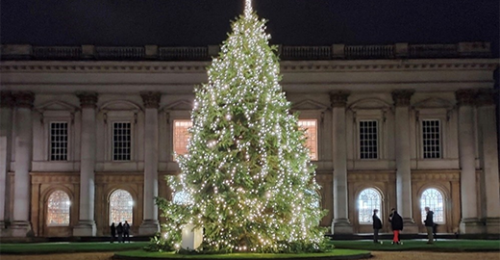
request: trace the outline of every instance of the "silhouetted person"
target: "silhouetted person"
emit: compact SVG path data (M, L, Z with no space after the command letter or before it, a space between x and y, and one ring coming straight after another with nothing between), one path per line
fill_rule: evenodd
M123 226L121 222L120 222L117 227L116 229L118 236L118 240L119 244L121 242L123 242Z
M129 244L130 242L130 236L129 238L130 232L130 226L128 222L126 220L123 226L124 241L128 240Z
M113 243L115 239L116 235L116 228L114 222L113 222L110 227L110 231L111 235L110 242Z
M431 212L429 207L425 207L426 214L426 218L424 222L427 232L428 236L428 240L427 244L433 244L434 238L433 239L434 227L433 214L434 214L432 210Z
M403 229L403 221L402 217L398 214L395 208L391 208L391 213L389 217L389 221L391 222L391 227L393 231L393 244L401 244L399 237L400 233Z
M382 223L380 219L377 215L378 211L378 209L374 209L373 212L372 221L373 225L374 235L373 239L374 243L379 243L378 238L379 231L382 227Z

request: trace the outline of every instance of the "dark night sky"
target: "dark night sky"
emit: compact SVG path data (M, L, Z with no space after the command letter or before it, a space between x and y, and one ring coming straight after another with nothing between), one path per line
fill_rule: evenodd
M196 46L221 44L230 28L229 22L242 12L244 0L1 0L1 44L24 43L36 45L79 45L83 44L106 45L141 45L152 44L164 46ZM329 45L333 43L360 44L383 44L399 42L422 43L455 43L461 41L489 41L493 43L494 54L498 57L500 0L254 0L254 7L260 16L269 20L268 29L273 38L271 42L289 45Z

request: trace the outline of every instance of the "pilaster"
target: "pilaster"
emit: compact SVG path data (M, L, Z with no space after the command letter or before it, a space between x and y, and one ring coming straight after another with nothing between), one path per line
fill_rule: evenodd
M418 227L414 222L412 209L413 205L412 200L411 164L410 129L410 111L409 109L414 90L398 90L392 92L395 109L395 141L396 163L396 184L397 206L397 210L403 218L404 226L404 231L407 233L418 233Z
M348 217L348 197L347 174L347 153L346 130L346 108L349 92L341 91L332 93L330 95L332 111L333 147L333 164L334 168L333 177L334 217L331 229L332 234L353 234L353 229Z
M458 105L459 156L460 162L461 174L460 174L462 218L460 224L460 233L483 233L483 225L479 221L478 217L477 194L476 186L475 147L474 118L474 112L473 107L475 103L476 91L469 89L463 89L457 91L455 94Z
M158 208L153 199L158 196L158 160L159 156L158 143L158 110L161 97L161 93L157 92L142 92L141 96L143 100L145 111L144 152L145 150L144 175L144 201L143 222L138 230L141 235L150 235L154 234L160 230L158 219Z
M31 163L33 127L32 124L32 111L35 95L31 92L15 92L14 95L16 102L17 111L16 112L16 132L15 143L16 147L15 151L16 155L14 182L14 195L15 201L14 205L13 220L10 227L11 231L11 236L16 237L25 237L29 235L32 228L29 220L30 206L30 169Z
M0 94L0 165L0 237L9 235L6 229L5 217L7 193L10 189L8 185L9 181L8 180L9 165L11 160L10 154L12 142L12 113L15 103L15 99L13 95L10 91L1 91Z
M495 91L492 89L479 89L476 99L476 103L478 108L479 135L479 145L480 159L482 171L480 179L481 183L481 197L484 201L485 205L482 216L485 220L486 228L486 233L496 234L500 234L500 208L499 175L498 158L497 135L495 97Z
M95 186L96 136L96 106L98 99L98 94L93 92L80 92L76 94L80 100L81 112L81 151L80 182L80 202L79 219L78 223L73 230L73 236L96 236L96 226L94 218Z

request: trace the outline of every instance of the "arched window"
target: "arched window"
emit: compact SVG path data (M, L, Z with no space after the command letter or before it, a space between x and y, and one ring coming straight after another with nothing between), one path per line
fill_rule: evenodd
M305 192L308 195L314 197L318 198L317 199L313 199L313 201L310 205L311 207L316 208L320 208L321 206L321 196L317 191L313 190L306 189Z
M185 191L179 191L177 192L176 192L173 198L173 202L177 204L186 205L192 204L193 202L193 200L192 195Z
M126 221L130 224L132 224L133 218L133 203L134 205L133 199L130 193L124 190L116 190L110 195L109 222L110 224L114 222L115 224Z
M439 223L445 223L444 212L444 202L442 193L436 189L430 188L425 190L422 194L420 202L421 208L422 222L426 217L425 207L429 207L434 213L433 217L434 222Z
M362 190L357 200L358 212L358 218L360 224L365 224L372 223L372 217L374 208L379 210L378 216L382 220L381 199L381 195L377 190L372 188Z
M69 226L70 220L70 206L71 202L67 193L60 190L55 191L49 196L48 201L47 222L48 226Z

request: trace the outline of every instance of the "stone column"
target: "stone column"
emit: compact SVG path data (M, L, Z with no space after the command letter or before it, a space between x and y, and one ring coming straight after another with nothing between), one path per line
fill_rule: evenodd
M333 121L332 119L333 145L333 162L334 170L333 175L334 217L331 230L332 234L352 234L353 232L352 226L348 217L348 197L347 174L347 152L346 129L346 106L348 97L350 93L341 91L341 92L330 93Z
M467 90L460 90L455 93L459 108L458 108L459 156L461 172L460 176L461 194L461 200L462 218L460 224L460 233L482 233L482 228L478 220L478 215L476 182L475 151L474 114L473 106L475 103L475 91L466 89Z
M404 227L404 231L408 233L418 233L418 228L413 219L412 206L412 193L411 170L411 166L410 162L411 158L410 135L410 113L409 108L411 98L414 92L413 90L399 90L392 92L392 95L395 107L395 136L396 172L396 182L397 212L403 217Z
M5 228L5 219L7 193L9 190L8 181L9 183L8 174L10 169L12 137L12 109L15 104L15 99L11 92L3 91L0 94L1 99L0 102L0 236L9 236Z
M78 223L73 230L73 236L96 236L96 224L94 218L95 186L95 172L96 150L96 104L98 100L98 94L93 92L80 92L76 94L80 100L81 112L81 146L80 169L80 198L79 219Z
M158 212L158 208L155 203L154 199L158 196L158 152L158 110L161 97L161 93L157 92L147 92L141 93L145 109L145 120L144 143L145 147L144 168L144 199L143 222L138 230L141 235L152 235L159 231Z
M31 230L31 225L29 221L30 207L30 175L32 148L32 139L33 135L32 128L32 110L35 97L32 92L17 92L15 95L17 109L16 114L16 132L15 143L16 147L15 154L14 198L15 198L13 217L13 221L11 225L11 235L14 237L26 237Z
M486 219L486 232L493 234L500 234L500 203L499 180L498 156L496 119L495 94L493 89L481 89L478 94L476 101L478 105L479 137L480 156L482 172L481 177L481 193L485 203L484 207L485 211L483 215Z

